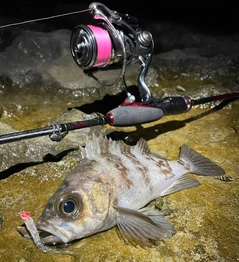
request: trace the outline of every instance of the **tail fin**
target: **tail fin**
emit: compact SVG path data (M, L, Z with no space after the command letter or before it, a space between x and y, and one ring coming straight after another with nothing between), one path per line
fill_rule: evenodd
M225 171L220 167L209 159L203 156L186 145L182 145L180 154L179 159L189 166L190 172L200 175L207 176L221 176L225 174Z

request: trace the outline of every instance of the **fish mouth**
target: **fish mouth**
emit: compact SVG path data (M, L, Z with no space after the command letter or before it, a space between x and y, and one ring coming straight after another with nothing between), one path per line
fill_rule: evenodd
M37 225L37 229L39 230L39 234L43 244L50 245L62 244L66 244L71 241L73 234L73 233L68 230L66 230L63 226L59 225L55 225L51 223L47 222L39 221Z

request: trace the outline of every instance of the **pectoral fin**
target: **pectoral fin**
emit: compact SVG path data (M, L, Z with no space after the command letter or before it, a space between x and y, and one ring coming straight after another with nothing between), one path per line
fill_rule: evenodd
M126 208L116 206L114 207L118 212L117 225L122 232L127 234L137 239L144 239L148 240L149 239L156 240L159 238L170 238L176 232L172 225L164 218L163 214L159 211L148 208L144 208L138 211Z
M188 176L184 175L178 179L168 188L164 191L162 192L160 196L165 196L179 191L196 187L200 185L200 182Z

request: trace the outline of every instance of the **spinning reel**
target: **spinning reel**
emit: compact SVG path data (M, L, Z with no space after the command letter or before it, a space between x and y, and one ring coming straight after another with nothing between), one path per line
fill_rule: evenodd
M139 61L141 69L138 79L138 87L141 97L141 102L135 102L135 97L128 93L128 97L123 104L111 110L104 116L100 115L92 119L82 120L74 122L59 124L54 124L47 127L17 132L9 134L0 135L0 145L21 140L47 135L54 141L60 141L69 131L93 126L109 124L113 126L130 126L142 124L154 121L159 119L166 115L171 115L184 113L190 110L193 106L221 100L223 101L213 109L219 109L231 102L239 98L239 92L225 94L197 99L193 99L189 97L167 97L159 99L153 97L145 82L145 78L151 61L154 48L154 43L150 32L140 29L138 25L137 19L128 15L123 15L115 11L111 10L101 3L94 2L88 7L93 16L93 20L91 24L85 25L78 25L73 31L71 36L70 47L72 55L77 65L82 68L85 74L92 77L102 85L109 86L116 84L121 80L123 85L127 91L125 76L126 65ZM100 70L110 70L113 69L120 69L120 74L114 83L110 84L106 84L93 74Z
M92 77L101 84L108 86L114 85L121 80L126 89L125 72L126 65L139 61L141 65L141 71L138 78L138 86L143 104L150 102L151 97L151 93L145 82L145 76L148 70L151 60L154 48L154 44L152 36L150 32L143 30L139 28L137 19L128 15L123 15L115 11L111 10L101 3L93 2L89 7L93 16L93 20L91 24L87 25L78 25L73 31L71 37L70 46L72 55L77 65L82 68L85 74ZM109 70L112 69L121 69L119 76L113 84L107 84L98 79L94 74L97 70ZM135 98L128 93L129 102L134 102Z

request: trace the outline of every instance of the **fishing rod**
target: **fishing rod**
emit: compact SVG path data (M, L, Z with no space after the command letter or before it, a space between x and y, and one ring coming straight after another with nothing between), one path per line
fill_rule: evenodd
M8 143L30 138L38 137L48 135L52 141L59 141L65 137L69 131L94 126L108 124L114 126L132 126L156 121L166 115L171 115L184 113L190 110L194 106L214 101L232 101L239 98L239 92L198 99L193 99L189 97L169 97L158 99L153 97L145 81L145 77L152 59L154 44L153 38L150 32L149 32L138 27L138 20L134 17L111 10L103 4L98 2L94 2L89 5L89 10L94 19L87 25L79 24L72 32L70 42L70 48L73 59L86 75L91 77L104 86L112 86L120 81L125 89L127 96L123 104L109 111L105 116L101 115L92 119L82 120L70 123L56 124L47 127L17 132L9 134L0 135L0 144ZM134 97L127 89L125 77L126 66L138 62L140 65L140 71L137 82L141 100L140 102L136 102ZM120 69L119 75L113 83L107 84L95 76L95 73L99 71L113 70Z
M234 93L226 94L215 96L198 99L193 99L189 97L168 97L161 99L155 99L149 104L144 104L136 102L129 104L120 106L108 112L105 116L99 115L95 118L60 124L54 124L47 127L12 133L8 134L0 135L0 144L15 142L21 140L48 135L52 141L61 141L68 133L70 131L98 125L104 125L108 124L112 126L132 126L152 122L158 120L164 116L184 113L189 111L194 106L214 101L222 100L223 101L239 99L239 92Z

